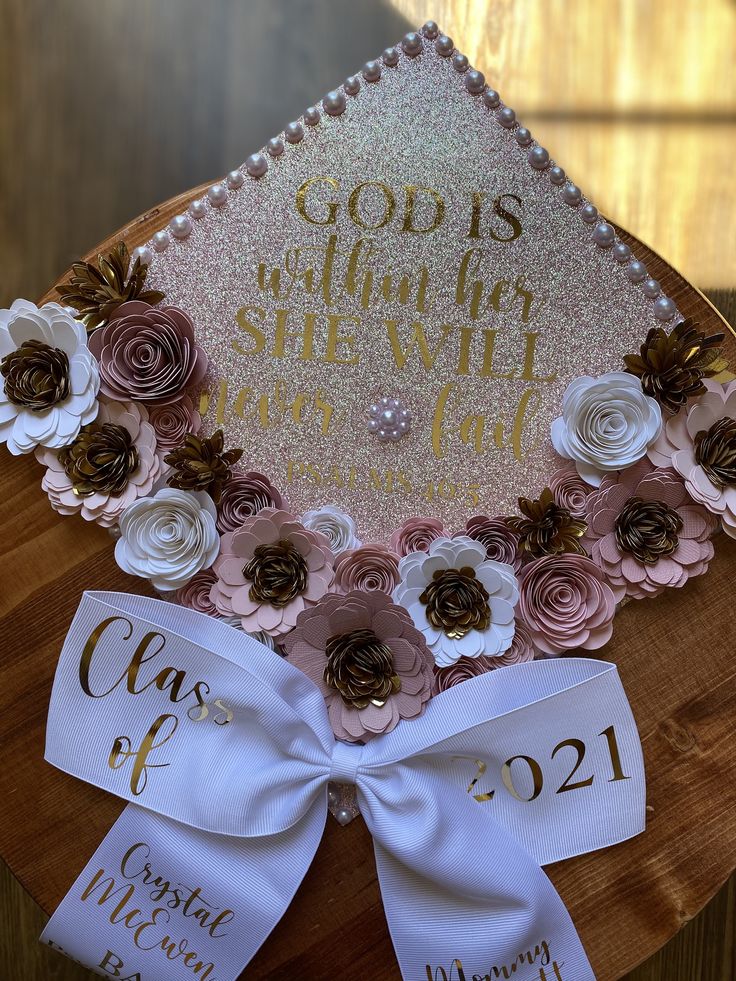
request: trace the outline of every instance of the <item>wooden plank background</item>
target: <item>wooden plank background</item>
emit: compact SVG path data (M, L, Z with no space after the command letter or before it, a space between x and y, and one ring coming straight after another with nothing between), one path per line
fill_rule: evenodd
M437 0L432 6L412 0L345 2L333 0L155 0L68 0L63 5L31 0L0 0L0 306L20 295L38 297L69 263L131 217L173 194L232 168L350 71L431 15L440 22L601 208L655 248L715 300L732 323L736 316L736 216L733 163L736 146L736 4L731 0L470 0ZM708 908L628 981L731 981L736 975L736 889L732 880ZM90 976L36 946L44 917L0 863L0 977L21 981L72 981Z

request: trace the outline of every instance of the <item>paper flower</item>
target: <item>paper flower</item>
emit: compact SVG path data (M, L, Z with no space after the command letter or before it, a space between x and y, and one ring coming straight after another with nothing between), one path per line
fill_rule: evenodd
M186 584L199 571L212 565L218 553L219 541L215 524L215 506L208 494L201 492L192 492L164 487L151 497L141 498L129 506L120 517L121 536L116 543L115 556L119 566L127 573L149 579L156 590L163 591L177 590Z
M574 518L584 519L587 513L586 502L589 495L593 489L589 484L580 477L574 464L571 462L564 465L553 473L549 480L548 485L557 504L567 509Z
M528 628L534 647L545 654L555 656L578 648L589 650L600 648L610 639L616 604L613 592L602 571L590 558L573 554L564 554L557 556L544 556L534 560L523 568L521 573L518 614Z
M414 626L406 611L392 603L389 597L378 591L367 592L353 591L345 595L329 594L299 616L294 630L285 637L284 644L289 660L307 674L321 690L325 698L331 725L336 736L347 741L365 741L376 735L393 729L401 719L411 719L420 715L430 697L432 685L432 659L421 633Z
M710 538L717 521L701 506L692 501L680 476L671 470L656 469L647 458L619 474L605 476L599 489L588 498L588 532L585 540L594 561L605 573L619 601L625 594L638 599L658 594L666 587L681 587L692 577L706 572L714 551Z
M492 670L493 669L533 660L537 654L530 630L524 622L517 618L515 622L515 628L512 643L508 650L497 656L489 659Z
M489 672L493 669L494 658L481 655L473 658L467 657L460 657L455 663L443 668L435 668L433 686L433 694L438 694L462 682Z
M206 491L216 503L220 500L223 488L230 479L232 466L239 460L243 452L241 448L224 449L224 432L220 428L209 437L201 437L191 433L187 434L182 445L169 452L164 459L164 463L170 467L167 477L167 485L180 489L187 490Z
M407 609L416 626L423 634L438 666L445 667L455 662L461 657L496 656L511 647L514 631L514 608L518 599L518 585L512 566L487 559L484 546L464 536L454 539L438 538L431 543L427 552L414 552L404 557L399 564L400 582L393 594L394 600Z
M358 548L362 544L357 536L357 531L355 523L352 517L334 505L326 505L321 508L305 512L301 520L305 527L323 534L327 539L333 554L338 555L346 550Z
M218 505L217 527L220 533L238 530L248 518L266 508L273 508L277 510L288 510L287 503L281 494L262 473L251 471L246 473L234 469L222 492Z
M211 588L217 580L217 576L211 568L203 568L198 572L183 586L178 589L172 596L173 601L183 606L204 614L219 618L218 612L210 595Z
M16 455L31 452L37 445L58 450L72 441L83 426L94 421L98 410L97 395L100 384L98 365L88 347L85 327L55 302L38 307L32 302L20 299L13 302L10 309L0 310L0 371L2 375L2 390L0 394L0 442L6 442L10 452Z
M400 527L393 532L390 539L390 548L401 557L415 551L427 551L431 542L444 536L443 524L436 518L410 517L402 523Z
M79 512L84 519L108 527L115 525L123 511L136 500L151 493L160 469L160 462L156 452L156 439L145 408L134 403L111 402L102 400L96 420L83 428L70 445L60 450L37 448L36 457L47 469L42 480L42 488L48 494L52 507L59 513L67 515Z
M572 552L586 554L580 542L587 526L583 519L573 517L568 509L557 503L550 488L546 487L538 499L519 498L519 507L521 515L507 518L508 524L519 536L519 551L524 555L535 557Z
M687 490L691 497L721 519L723 530L731 537L736 538L736 381L731 381L725 386L706 378L702 383L707 391L697 402L688 405L686 410L667 420L659 439L649 450L649 458L659 467L672 467L683 477Z
M92 333L89 339L90 348L100 364L101 392L114 399L139 401L151 405L167 404L182 397L185 389L198 385L204 377L207 367L207 358L203 349L196 344L193 323L185 312L175 307L153 307L143 301L133 300L119 306L109 322Z
M220 554L214 566L218 579L212 590L212 598L219 612L224 615L240 615L243 629L251 633L262 630L277 638L293 628L299 613L307 607L312 606L330 589L334 574L334 557L325 536L307 529L290 513L272 508L265 508L246 520L239 530L222 535Z
M452 537L466 536L485 546L486 558L512 566L517 573L521 565L522 557L519 547L519 536L508 524L505 517L474 516L468 520L464 531Z
M656 401L643 393L638 378L623 372L612 372L596 378L580 377L569 384L563 397L563 415L552 422L551 437L554 448L561 456L573 460L580 476L591 485L598 486L604 473L625 468L642 458L659 434L662 420L660 407Z
M161 459L170 451L180 446L184 441L187 434L197 434L201 427L202 419L189 395L184 394L178 401L168 404L151 406L149 410L149 420L156 434L157 450Z
M347 593L353 590L373 591L378 590L390 595L400 580L398 556L382 544L368 544L342 552L337 559L335 566L335 591L342 593Z

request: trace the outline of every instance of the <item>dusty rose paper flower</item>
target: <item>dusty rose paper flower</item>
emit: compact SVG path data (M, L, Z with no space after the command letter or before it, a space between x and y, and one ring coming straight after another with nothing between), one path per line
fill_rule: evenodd
M613 592L600 569L589 557L567 553L560 555L539 557L521 569L518 617L527 625L534 647L545 654L558 655L577 648L591 650L600 648L610 639L616 604Z
M421 517L410 517L397 529L392 534L390 540L390 548L401 557L415 551L427 551L431 542L444 535L443 525L438 519Z
M522 557L518 547L519 543L519 536L507 523L504 517L473 516L469 519L463 532L457 533L452 537L466 536L478 542L484 546L487 559L510 565L517 573L521 565Z
M586 501L593 488L580 477L574 464L570 463L560 468L549 478L548 485L553 493L555 501L558 505L567 509L573 518L586 518Z
M649 451L649 457L658 467L672 467L683 477L687 490L691 497L721 519L723 529L731 538L736 538L736 380L723 385L711 379L702 379L706 392L696 401L690 403L676 415L667 419L659 438Z
M292 663L304 671L321 690L325 698L331 725L336 736L347 741L366 741L377 734L392 730L401 719L411 719L420 715L430 697L432 684L432 658L421 634L414 626L406 611L395 605L387 595L376 590L369 592L353 591L345 595L327 594L314 606L300 614L295 629L283 640L287 655Z
M493 669L533 660L537 653L534 646L531 633L527 625L517 618L515 622L515 630L511 646L508 650L497 656L489 659Z
M211 589L218 579L212 568L199 570L186 585L178 589L173 595L173 601L192 610L218 618L218 613L210 595Z
M184 390L201 383L207 368L207 357L203 349L196 343L193 323L187 313L175 307L153 307L142 301L133 300L121 305L108 323L94 332L89 339L89 347L99 363L101 381L100 390L111 398L121 400L132 399L149 405L170 403L182 397Z
M178 401L167 404L151 406L149 413L149 420L155 431L159 456L161 460L168 452L181 446L187 434L191 433L197 434L201 428L202 420L190 396L185 394Z
M529 629L522 621L516 620L514 635L511 646L507 651L495 656L482 655L476 658L461 657L458 661L446 668L435 668L433 694L437 694L461 682L502 667L533 660L536 654Z
M225 533L221 539L220 554L214 564L217 581L212 588L211 596L219 613L226 616L240 615L244 631L252 633L263 631L277 638L291 630L302 610L315 604L331 587L334 575L334 557L324 536L307 529L290 513L273 508L265 508L248 518L238 530Z
M101 400L96 421L84 428L66 450L53 450L39 447L36 452L37 459L47 468L42 480L42 489L47 492L52 506L57 512L67 515L79 512L84 519L108 527L115 525L126 508L136 500L150 494L159 475L160 466L155 435L145 407L133 403ZM120 431L126 440L127 460L116 460L117 473L112 475L116 480L110 480L111 448L103 442L107 436L119 437ZM95 489L83 487L79 479L82 474L92 475ZM86 444L86 454L74 464L74 458L82 444ZM95 439L95 431L102 437Z
M345 594L353 590L380 591L390 595L400 579L398 570L399 562L398 556L383 544L367 544L358 548L347 550L338 556L335 566L335 591Z
M253 471L245 472L234 470L224 486L218 506L217 527L221 533L235 531L240 528L247 519L265 508L288 510L287 502L265 475Z
M710 538L718 522L706 509L692 501L681 477L672 470L656 468L649 460L643 460L624 471L604 478L599 489L588 497L588 532L583 542L595 562L605 572L618 601L625 595L639 599L658 594L666 588L683 586L689 578L706 572L714 551Z

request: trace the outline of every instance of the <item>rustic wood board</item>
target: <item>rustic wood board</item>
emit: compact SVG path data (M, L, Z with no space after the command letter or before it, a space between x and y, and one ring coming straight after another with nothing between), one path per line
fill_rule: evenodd
M736 695L731 587L736 571L736 542L719 535L715 558L708 575L653 601L631 604L618 614L614 639L599 655L617 663L641 733L648 779L648 830L634 841L550 867L549 873L570 911L600 981L616 980L656 950L704 905L736 866L736 784L733 780ZM0 666L0 740L5 764L0 770L0 853L43 910L53 911L120 811L121 802L52 768L43 761L45 717L57 654L82 591L87 588L147 591L144 582L124 575L115 564L108 532L53 513L40 488L40 468L33 458L4 455L0 475L0 540L4 542L0 619L4 650ZM360 820L343 829L329 820L324 841L294 903L243 977L273 981L295 977L368 977L375 981L394 981L399 977L382 910L368 832ZM624 236L685 314L695 316L711 331L724 325L714 307L659 257L624 232ZM144 214L99 247L101 251L122 237L131 248L143 242L200 192L200 187ZM736 362L736 339L729 333L728 354Z

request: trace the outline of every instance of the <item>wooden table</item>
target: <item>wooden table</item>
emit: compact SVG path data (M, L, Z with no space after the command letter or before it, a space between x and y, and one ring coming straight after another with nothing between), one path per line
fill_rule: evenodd
M112 0L103 7L90 0L50 7L39 0L0 0L0 206L0 300L36 294L98 236L157 199L239 162L305 104L363 61L431 13L450 32L601 206L658 244L701 284L734 286L722 243L734 197L703 126L724 145L734 130L733 64L727 43L731 0L714 0L698 21L699 71L672 71L672 65L686 66L696 0L672 0L678 10L651 8L627 23L631 0L598 5L567 0L566 19L534 0L494 0L492 5L441 2L430 12L412 0L352 5L353 26L347 36L334 16L334 0L310 0L306 21L281 50L294 8L284 0L236 5L194 0ZM733 747L734 691L732 600L736 547L721 537L709 575L679 593L621 611L615 641L603 654L618 662L642 733L649 783L649 830L638 841L550 869L603 979L628 970L694 916L735 865ZM41 764L48 690L60 643L83 587L141 589L115 567L106 533L54 515L39 487L40 471L31 459L12 460L3 452L0 474L1 589L0 736L4 764L0 778L0 850L47 911L58 902L120 809L113 800ZM333 824L295 903L247 974L248 978L397 978L364 829L359 822L343 830ZM734 886L710 910L629 981L730 981L734 972ZM0 976L27 981L76 980L89 975L33 945L43 916L0 868ZM271 69L278 52L285 58L284 91L249 87L249 78ZM616 34L620 58L601 59L602 40ZM719 302L736 315L736 292L723 290ZM707 198L695 196L694 182L711 188ZM226 34L244 40L234 46L223 51ZM643 150L646 158L640 175L633 164ZM635 127L647 127L643 144Z

